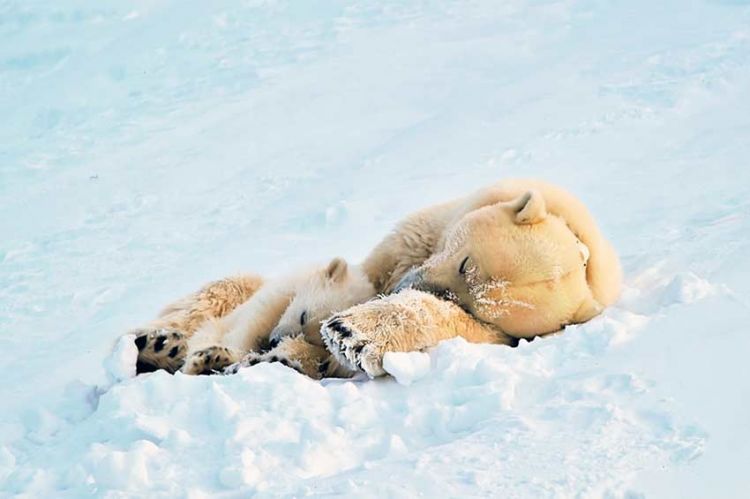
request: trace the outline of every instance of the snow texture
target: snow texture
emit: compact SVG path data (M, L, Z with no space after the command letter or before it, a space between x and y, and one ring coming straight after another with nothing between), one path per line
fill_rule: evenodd
M554 0L214 1L56 2L7 0L0 5L0 349L4 368L0 394L0 497L217 497L341 495L372 497L743 497L750 486L750 404L750 262L750 4L747 0L645 1ZM538 177L566 186L584 200L622 255L627 285L620 301L591 322L513 349L451 340L423 354L388 355L389 378L312 381L279 364L255 365L232 376L132 375L133 346L119 336L154 316L161 306L212 279L243 270L275 275L295 265L342 256L356 263L407 213L510 176Z
M430 355L420 352L389 352L385 354L383 361L383 366L386 372L392 376L399 384L406 386L411 385L414 381L422 378L429 373L431 364Z

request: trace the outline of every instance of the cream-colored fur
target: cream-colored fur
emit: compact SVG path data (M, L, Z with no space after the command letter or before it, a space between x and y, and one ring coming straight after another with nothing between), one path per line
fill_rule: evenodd
M618 257L609 243L605 240L585 206L569 193L554 185L532 180L512 180L499 183L463 198L420 211L408 217L374 249L362 265L378 291L386 293L408 287L431 293L457 305L439 315L446 318L441 326L450 336L455 329L444 325L452 321L463 324L467 316L457 312L462 310L481 327L493 330L500 337L532 337L556 331L568 324L587 321L616 299L620 291L621 273ZM364 370L373 376L382 374L382 357L386 351L400 351L431 346L438 336L423 333L434 328L432 313L417 313L416 309L434 311L434 297L409 292L406 297L384 298L337 314L323 326L321 332L327 347L345 365ZM455 333L473 342L482 337L460 331Z
M225 372L230 373L236 372L239 368L253 365L263 362L273 363L279 362L292 368L314 379L320 379L326 377L351 377L353 371L341 365L331 353L324 347L309 342L302 334L295 336L284 336L274 348L267 352L251 352L243 357L241 361L228 368Z
M294 298L285 310L271 334L271 340L276 341L286 337L296 337L302 335L306 341L319 346L323 346L320 330L321 323L335 313L356 304L362 303L374 297L376 292L360 265L350 265L340 257L331 262L325 272L324 279L318 272L312 275L297 288Z
M461 234L478 236L477 232L481 231L481 220L491 223L493 215L506 210L506 203L520 200L524 194L535 192L541 199L546 212L565 223L573 234L587 247L590 254L586 274L587 283L594 297L603 307L613 303L619 295L622 277L618 257L609 242L604 238L587 208L571 194L559 187L542 181L526 179L513 179L503 181L459 199L421 210L409 216L375 248L363 263L363 268L379 293L391 293L403 277L414 268L422 265L429 259L444 259L459 250L454 246ZM479 242L482 247L501 248L504 240L488 240ZM543 231L534 224L518 224L534 230L537 234ZM493 235L505 230L510 226L503 223L504 228L494 228ZM545 216L535 222L544 222ZM477 213L482 207L488 209Z
M195 293L189 295L169 305L162 310L157 319L151 322L147 327L158 328L173 328L177 329L190 336L208 319L217 319L225 316L246 300L262 287L264 282L262 277L252 274L247 274L215 281Z
M489 343L514 345L516 340L495 328L480 322L452 302L441 299L431 294L411 289L351 307L327 322L325 328L328 344L337 348L329 348L341 364L351 370L362 370L374 377L385 373L382 367L382 359L385 352L392 351L405 352L419 350L436 345L439 341L459 336L476 343Z

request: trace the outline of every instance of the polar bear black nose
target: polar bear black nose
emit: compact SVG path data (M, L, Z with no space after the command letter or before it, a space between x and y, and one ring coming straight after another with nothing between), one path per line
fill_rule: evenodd
M418 289L420 284L423 280L423 274L419 269L413 268L402 277L396 285L393 292L399 292L405 289L413 288Z

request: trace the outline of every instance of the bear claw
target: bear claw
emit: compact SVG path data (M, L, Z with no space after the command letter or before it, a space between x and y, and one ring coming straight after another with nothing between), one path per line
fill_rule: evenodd
M375 377L383 374L382 363L382 355L374 344L358 330L345 322L350 321L349 317L334 316L322 325L321 334L326 345L339 363L352 370L363 371L371 377Z

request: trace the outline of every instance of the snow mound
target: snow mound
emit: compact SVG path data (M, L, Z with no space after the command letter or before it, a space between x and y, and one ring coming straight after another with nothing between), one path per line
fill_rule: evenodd
M395 378L398 383L405 386L409 386L415 381L424 377L430 371L430 356L421 352L389 352L384 355L383 366L386 372Z
M621 305L644 314L652 314L672 306L691 305L717 294L723 293L727 291L724 286L713 284L692 272L682 272L670 273L661 268L661 265L656 265L642 271L636 276L632 278L626 287L620 300Z
M124 494L152 493L174 495L190 490L211 495L220 493L282 495L374 493L408 496L425 491L450 495L544 493L566 495L578 492L597 494L620 488L634 472L672 462L686 462L701 454L705 439L700 431L677 423L668 411L654 409L649 384L634 373L617 370L622 328L636 335L639 324L630 315L615 311L584 326L567 328L566 334L522 344L517 348L470 344L459 338L444 342L428 353L388 353L385 365L396 379L313 381L279 364L262 364L242 369L234 376L188 376L157 372L133 378L126 377L103 393L89 416L76 424L55 420L55 431L36 431L35 438L47 451L19 464L7 450L2 461L16 470L7 473L11 492L52 493L63 488L74 495L117 491ZM374 485L374 477L389 477Z
M111 353L105 359L103 365L106 372L109 378L112 382L118 382L136 376L136 363L138 355L138 350L135 344L135 335L130 334L119 337Z
M715 286L691 272L687 272L678 274L669 282L664 290L661 301L662 305L683 304L691 304L707 297L713 294L717 291Z

